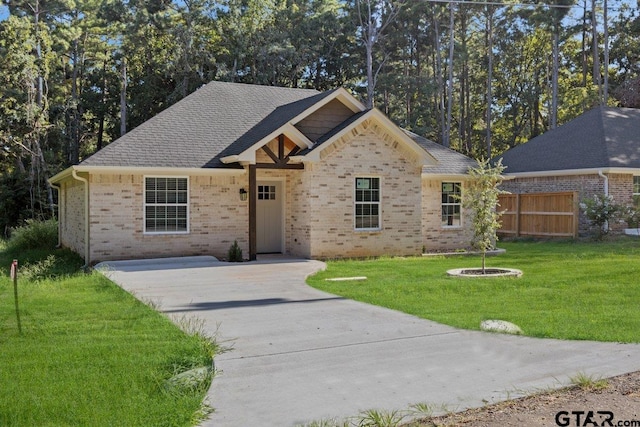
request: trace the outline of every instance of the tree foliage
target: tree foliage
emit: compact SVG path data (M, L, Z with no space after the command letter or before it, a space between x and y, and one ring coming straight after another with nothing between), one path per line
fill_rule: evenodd
M476 2L439 3L398 0L20 0L5 2L10 17L0 21L0 168L2 182L22 183L29 198L19 214L9 214L2 220L12 226L28 217L50 217L53 194L46 184L46 178L70 165L75 164L210 81L217 80L327 90L344 85L366 104L380 109L401 126L476 158L496 155L578 115L603 102L602 77L595 74L604 60L602 38L598 34L601 10L593 10L593 2L554 0L549 7L533 1L530 7L487 4ZM640 108L640 20L636 5L620 4L609 25L610 48L608 74L610 104Z
M501 213L498 209L499 205L498 200L499 195L506 192L498 188L503 179L501 175L505 168L499 159L495 164L491 164L489 160L478 160L478 166L469 170L469 179L466 183L463 193L462 206L470 210L473 233L472 247L482 252L482 272L485 273L485 264L486 252L494 248L498 238L497 231L500 227L500 221Z

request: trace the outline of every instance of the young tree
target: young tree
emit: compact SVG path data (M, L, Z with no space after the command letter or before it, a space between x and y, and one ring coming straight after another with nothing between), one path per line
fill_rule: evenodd
M506 192L498 188L503 180L502 173L506 167L502 165L501 159L493 165L487 160L478 160L478 166L469 170L470 178L463 193L462 203L464 208L469 209L472 213L473 235L472 246L482 252L482 274L485 274L485 266L486 252L494 248L497 241L497 230L500 226L500 220L501 213L497 210L498 204L498 196Z

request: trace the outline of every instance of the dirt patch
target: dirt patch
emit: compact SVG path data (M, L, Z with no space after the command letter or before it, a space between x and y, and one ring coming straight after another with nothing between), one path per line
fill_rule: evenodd
M640 371L606 379L606 386L601 389L585 387L572 387L512 400L484 407L418 421L407 425L412 427L445 426L503 427L591 426L640 426Z

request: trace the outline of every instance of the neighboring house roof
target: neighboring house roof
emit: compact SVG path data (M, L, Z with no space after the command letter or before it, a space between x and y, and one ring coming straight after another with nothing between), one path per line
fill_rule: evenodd
M506 174L555 171L570 171L588 169L604 169L621 168L640 169L640 109L605 107L597 107L561 126L532 139L524 144L514 147L496 158L503 158L503 165L507 166Z
M82 162L51 178L50 182L59 182L75 171L121 168L129 169L136 168L163 170L174 168L195 170L212 169L236 169L256 162L256 150L283 133L302 149L289 158L294 162L313 162L319 160L321 150L357 127L374 124L402 143L423 166L423 173L441 175L465 175L475 162L463 155L396 126L378 110L366 108L343 88L322 92L313 90L219 82L211 82L137 127ZM315 125L307 121L315 117L332 123L324 135L308 129ZM342 111L334 110L338 101Z

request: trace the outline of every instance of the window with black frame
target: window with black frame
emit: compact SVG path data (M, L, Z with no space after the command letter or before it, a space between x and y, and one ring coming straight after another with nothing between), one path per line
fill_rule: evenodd
M377 230L381 228L380 213L380 178L376 177L355 177L355 230Z
M461 226L461 183L457 182L442 182L442 221L441 223L443 227L457 227Z
M188 178L172 177L145 177L144 229L145 233L184 233L188 232Z

